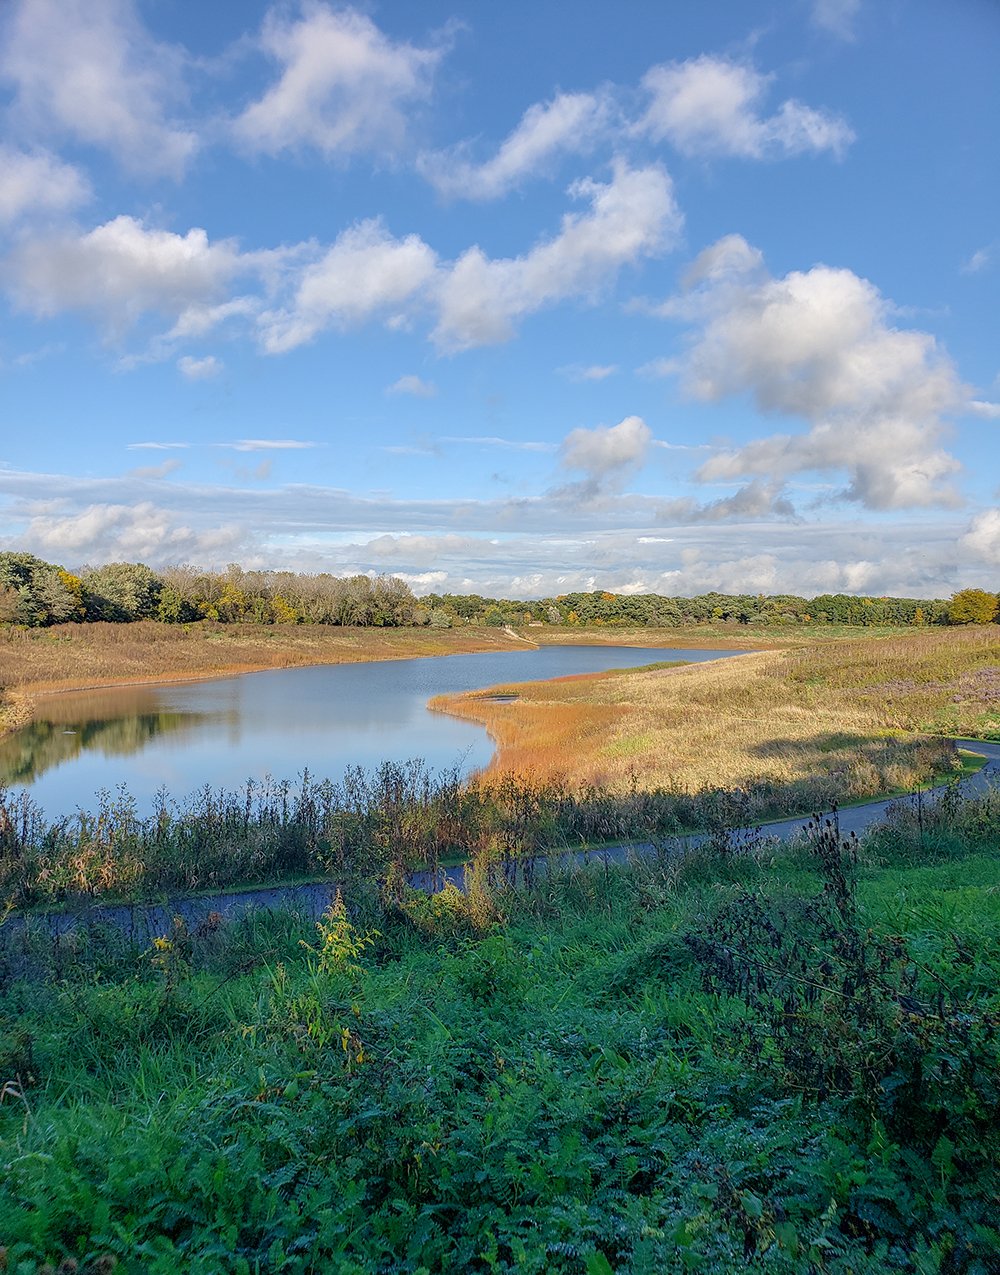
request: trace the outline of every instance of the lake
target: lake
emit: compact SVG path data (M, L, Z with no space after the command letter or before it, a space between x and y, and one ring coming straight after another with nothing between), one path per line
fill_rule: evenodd
M183 799L203 786L232 789L267 776L295 780L306 768L316 778L340 779L349 766L375 767L383 762L421 758L433 771L456 768L465 773L487 765L493 753L493 745L482 726L428 711L426 702L433 696L498 685L675 660L702 661L740 653L731 651L595 646L555 646L536 649L275 670L215 680L76 692L40 699L38 720L0 742L0 784L28 789L50 818L93 807L97 791L125 787L145 814L153 808L155 794L164 786L174 799Z

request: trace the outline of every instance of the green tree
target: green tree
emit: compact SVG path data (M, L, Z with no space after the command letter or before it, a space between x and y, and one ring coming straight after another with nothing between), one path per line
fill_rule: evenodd
M163 586L162 579L145 564L118 562L85 572L83 582L87 597L87 618L127 622L156 616Z
M970 588L956 592L949 601L947 615L950 624L967 624L971 623L986 624L996 620L998 611L998 598L996 594L979 589Z

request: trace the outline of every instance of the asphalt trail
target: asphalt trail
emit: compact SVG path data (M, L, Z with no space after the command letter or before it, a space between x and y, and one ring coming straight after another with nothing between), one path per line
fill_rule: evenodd
M27 941L26 928L56 937L82 927L98 926L118 929L138 943L150 943L155 936L169 933L174 917L180 917L191 930L207 923L235 919L255 909L276 910L288 907L317 920L329 906L338 887L334 881L227 891L208 896L179 896L154 904L89 904L68 910L9 916L0 929L0 941L7 947ZM656 852L649 842L629 842L588 850L568 851L540 857L521 865L521 869L543 873L553 863L563 867L591 863L613 865ZM961 793L972 796L1000 786L1000 744L955 738L955 746L987 757L986 764L975 774L960 782ZM882 819L890 806L906 797L872 802L838 811L841 836L860 835ZM429 872L414 872L409 880L414 887L431 891L450 881L461 888L464 880L464 864L441 870L436 879ZM762 825L760 834L784 842L801 833L808 817L801 816ZM709 834L695 834L671 843L671 852L681 854L707 840ZM947 789L943 786L922 792L921 800L931 802ZM734 839L752 835L756 829L736 829Z

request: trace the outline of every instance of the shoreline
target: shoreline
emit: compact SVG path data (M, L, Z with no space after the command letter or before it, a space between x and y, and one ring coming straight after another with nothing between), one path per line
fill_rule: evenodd
M291 668L443 657L451 655L486 653L494 650L523 651L559 645L646 647L669 650L680 642L689 649L739 649L745 646L735 635L727 638L665 630L584 631L580 632L550 631L528 637L507 628L479 630L453 629L431 635L424 629L363 630L336 628L319 635L318 647L326 639L328 650L308 650L288 639L254 658L197 669L166 665L146 675L102 677L89 672L80 677L40 678L35 682L0 686L5 702L0 703L0 739L17 732L37 718L38 702L54 697L90 692L219 680ZM402 650L378 649L358 641L359 634L398 645ZM259 641L273 641L274 631L264 626L249 635ZM248 636L246 629L217 636L235 642ZM212 641L217 634L198 631L194 640ZM287 636L304 633L299 627ZM44 640L33 633L29 640ZM754 649L768 649L755 642ZM42 635L56 630L39 630ZM433 643L434 649L420 649ZM439 649L452 644L454 649Z

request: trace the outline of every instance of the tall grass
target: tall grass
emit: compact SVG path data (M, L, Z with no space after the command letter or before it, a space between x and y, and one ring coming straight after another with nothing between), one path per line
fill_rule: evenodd
M496 690L437 698L435 708L484 724L500 747L489 774L563 778L573 783L597 785L621 792L633 787L674 787L694 793L708 786L739 786L769 783L781 788L821 780L842 801L918 786L941 760L941 749L914 736L964 734L988 738L1000 732L1000 627L935 630L748 654L735 659L676 668L561 679L501 688L517 697L508 703L495 700Z
M551 872L519 891L493 887L493 908L476 918L414 910L390 891L361 890L316 926L283 912L188 931L176 924L152 946L82 929L72 955L37 936L35 950L0 956L0 1140L0 1247L7 1270L168 1275L173 1272L460 1271L541 1275L620 1272L898 1272L902 1275L992 1275L998 1248L997 1011L1000 867L978 840L957 839L947 862L911 864L911 847L862 847L856 864L829 843L717 864L669 861ZM997 841L996 807L973 802L954 818Z

